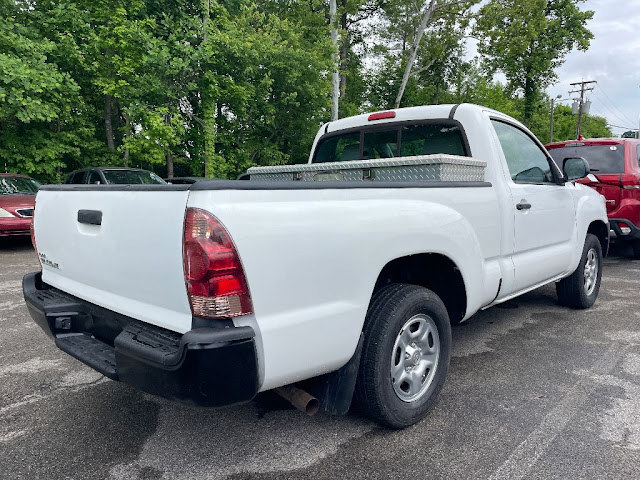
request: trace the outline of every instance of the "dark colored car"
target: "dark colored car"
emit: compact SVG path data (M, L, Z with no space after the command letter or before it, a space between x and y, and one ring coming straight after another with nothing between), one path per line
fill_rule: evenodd
M175 184L192 184L197 182L198 181L207 179L204 177L200 177L188 176L186 177L177 177L167 178L163 179L168 183Z
M74 171L69 174L65 180L64 184L166 184L164 180L154 173L143 169L116 167L94 167Z
M30 235L30 225L35 204L35 197L40 184L32 178L23 175L15 174L0 173L0 237L6 236L23 235Z
M632 245L635 259L640 259L640 140L623 138L598 138L551 143L545 146L558 164L562 165L564 159L571 157L583 157L589 164L592 175L578 181L593 188L605 197L610 227L615 236L617 241L626 241Z

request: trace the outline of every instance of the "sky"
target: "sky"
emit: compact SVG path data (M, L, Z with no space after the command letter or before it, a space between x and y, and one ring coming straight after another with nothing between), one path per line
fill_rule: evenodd
M588 0L580 5L582 10L592 10L596 13L587 26L594 35L589 48L586 52L574 51L567 55L565 63L557 69L558 83L546 90L553 97L560 95L564 98L570 98L569 90L575 89L568 84L585 80L596 80L595 89L587 94L587 98L592 101L590 114L604 116L611 125L611 129L616 136L630 129L638 129L640 121L640 0ZM560 101L569 106L572 100Z
M595 12L587 26L594 36L587 51L571 51L565 58L565 63L556 70L558 81L547 89L547 93L558 102L570 106L577 95L568 93L575 88L569 84L582 81L595 80L594 90L587 93L586 100L592 101L590 114L602 116L606 118L614 135L618 136L629 130L638 130L640 122L640 0L587 0L579 4L580 10L591 10ZM467 57L470 59L477 55L476 40L469 40L467 44ZM499 72L494 79L504 84L506 78ZM479 9L484 1L474 8Z

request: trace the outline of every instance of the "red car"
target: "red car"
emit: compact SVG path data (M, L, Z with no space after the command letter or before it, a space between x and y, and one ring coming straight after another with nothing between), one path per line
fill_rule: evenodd
M32 178L23 175L6 173L0 173L0 237L15 235L30 235L30 225L35 204L35 197L40 184Z
M640 260L640 140L623 138L595 138L551 143L545 146L558 165L562 166L564 159L570 157L583 157L589 164L592 174L578 181L595 189L606 198L607 211L610 223L610 227L617 240L629 242L633 248L634 257Z

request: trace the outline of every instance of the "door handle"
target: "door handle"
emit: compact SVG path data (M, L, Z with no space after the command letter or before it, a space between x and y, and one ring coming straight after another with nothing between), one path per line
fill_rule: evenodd
M77 221L80 223L92 225L96 225L100 226L102 221L102 211L96 210L79 210L77 214Z
M526 202L525 200L521 200L521 202L516 205L517 210L526 210L531 209L531 204L527 203Z

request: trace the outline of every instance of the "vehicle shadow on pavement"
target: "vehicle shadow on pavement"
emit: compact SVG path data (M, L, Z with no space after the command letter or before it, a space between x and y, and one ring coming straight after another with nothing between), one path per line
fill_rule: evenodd
M251 403L217 409L191 407L153 398L159 408L155 432L146 441L137 459L130 463L122 463L111 468L109 477L120 479L144 478L144 472L162 472L164 478L221 478L245 472L262 473L299 469L311 466L323 458L335 454L341 445L374 429L377 425L356 416L336 417L320 414L314 417L305 416L271 393L260 395Z

